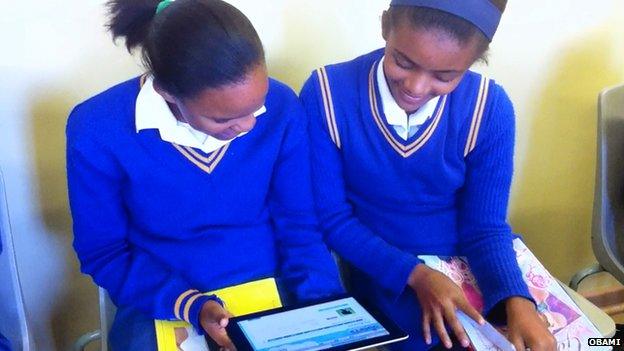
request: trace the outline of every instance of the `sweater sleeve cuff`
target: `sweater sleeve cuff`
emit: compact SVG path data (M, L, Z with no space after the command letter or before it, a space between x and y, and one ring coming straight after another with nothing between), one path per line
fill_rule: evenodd
M484 312L489 313L491 309L501 302L513 296L518 296L526 298L533 301L522 273L518 265L515 252L512 245L511 240L495 241L474 248L468 258L472 271L476 278L484 297Z
M180 295L176 301L174 308L175 316L180 320L182 320L192 325L199 334L204 334L204 332L200 322L200 315L202 307L207 301L216 301L222 306L224 306L224 302L215 295L205 295L196 290L188 290Z
M509 299L513 297L521 297L526 299L532 302L537 307L534 299L529 293L527 288L527 292L521 292L512 294L508 294L500 293L487 299L485 302L484 308L483 315L489 315L498 305L505 303Z
M424 262L417 257L410 254L405 254L392 261L392 262L387 268L386 275L384 275L380 281L381 285L388 290L391 294L392 301L396 301L408 285L409 276L417 265ZM385 263L380 262L380 264L385 265Z

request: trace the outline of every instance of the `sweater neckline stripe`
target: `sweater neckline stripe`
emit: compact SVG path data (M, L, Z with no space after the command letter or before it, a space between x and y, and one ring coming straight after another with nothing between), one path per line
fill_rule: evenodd
M419 138L410 144L409 145L405 145L396 139L383 121L380 113L375 90L375 77L374 73L378 63L376 61L371 70L369 76L369 96L372 115L376 124L385 138L395 151L405 158L409 157L425 145L431 137L439 124L445 108L447 96L446 95L442 96L442 99L432 122Z
M369 82L369 97L374 120L376 124L382 133L385 138L390 144L394 150L405 157L404 152L401 147L400 143L397 143L392 137L390 132L382 122L380 117L377 112L378 110L377 102L375 98L373 89L372 82ZM373 71L371 71L370 79L372 79Z
M183 148L192 156L199 161L206 164L208 166L209 166L218 158L221 151L222 151L223 147L220 148L211 153L208 157L206 157L202 155L198 152L192 148L187 146L180 146Z
M444 109L444 106L446 102L446 96L445 96L441 99L443 99L442 104L443 104L439 110L431 126L425 132L422 137L422 140L420 144L413 147L416 148L408 151L412 153L414 152L421 148L424 144L426 144L431 137L434 133L441 119L442 114Z
M195 165L205 172L211 174L218 165L225 155L228 148L230 144L229 143L220 148L212 153L208 158L202 156L194 150L190 148L181 146L177 144L173 143L171 144L185 157Z

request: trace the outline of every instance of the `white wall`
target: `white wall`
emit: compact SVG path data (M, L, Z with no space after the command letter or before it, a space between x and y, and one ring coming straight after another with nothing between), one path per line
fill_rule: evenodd
M64 164L64 125L67 114L74 104L117 82L139 73L140 69L122 47L114 47L104 29L103 1L53 0L49 1L23 0L5 4L0 15L2 50L0 57L0 164L5 172L19 264L31 324L39 350L65 349L80 334L97 327L95 290L87 277L80 276L71 246L70 220L67 207ZM511 2L492 50L490 67L480 68L504 84L515 102L518 114L517 169L510 216L516 230L525 234L528 242L556 275L565 280L576 270L593 260L589 244L595 141L595 102L597 93L602 87L624 81L624 28L619 14L624 13L624 4L619 0L582 1L578 0L517 0ZM297 89L312 69L322 64L346 59L381 46L380 15L388 1L384 0L240 0L232 2L250 16L264 40L272 73Z
M30 0L4 4L0 18L0 32L2 36L2 54L0 58L0 152L0 164L5 174L17 254L28 312L38 350L67 349L69 339L96 327L95 316L95 292L88 279L80 276L71 246L70 220L67 207L64 164L64 123L71 106L106 86L139 71L131 58L113 46L104 33L101 1L35 1Z

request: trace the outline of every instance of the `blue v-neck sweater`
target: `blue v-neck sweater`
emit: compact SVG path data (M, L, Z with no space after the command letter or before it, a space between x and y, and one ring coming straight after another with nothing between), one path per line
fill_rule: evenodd
M282 288L300 299L320 298L341 291L337 270L319 231L314 211L309 170L309 148L305 130L307 118L295 94L284 85L271 79L266 104L267 112L258 118L256 126L251 132L210 154L162 141L157 130L135 131L135 102L141 86L138 78L118 85L78 105L70 115L67 126L67 165L69 196L74 225L74 246L81 263L81 269L107 290L117 305L134 307L155 318L187 320L197 326L200 307L208 299L198 293L268 277L278 277Z
M499 302L512 296L530 297L516 261L512 243L512 233L506 221L506 214L513 168L514 116L512 104L502 88L493 82L473 72L468 72L454 91L441 99L433 116L421 127L416 135L406 141L399 137L384 116L375 73L384 50L378 50L349 62L327 66L313 73L302 89L301 98L310 117L309 131L311 139L313 181L318 212L327 243L348 262L365 274L355 281L355 288L360 292L364 291L399 321L411 332L411 339L420 339L421 329L409 324L408 320L420 325L415 297L406 287L409 274L419 262L416 255L461 255L467 257L484 296L486 312ZM410 295L403 299L398 298L403 294Z

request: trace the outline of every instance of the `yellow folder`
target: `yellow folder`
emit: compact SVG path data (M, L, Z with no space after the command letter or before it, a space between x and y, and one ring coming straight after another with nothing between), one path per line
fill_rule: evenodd
M259 280L206 293L208 295L214 294L224 301L226 309L235 316L239 316L267 310L282 307L281 301L274 278L266 278L268 279ZM191 327L188 323L181 321L175 321L155 320L155 324L158 348L159 351L178 351L175 329Z

